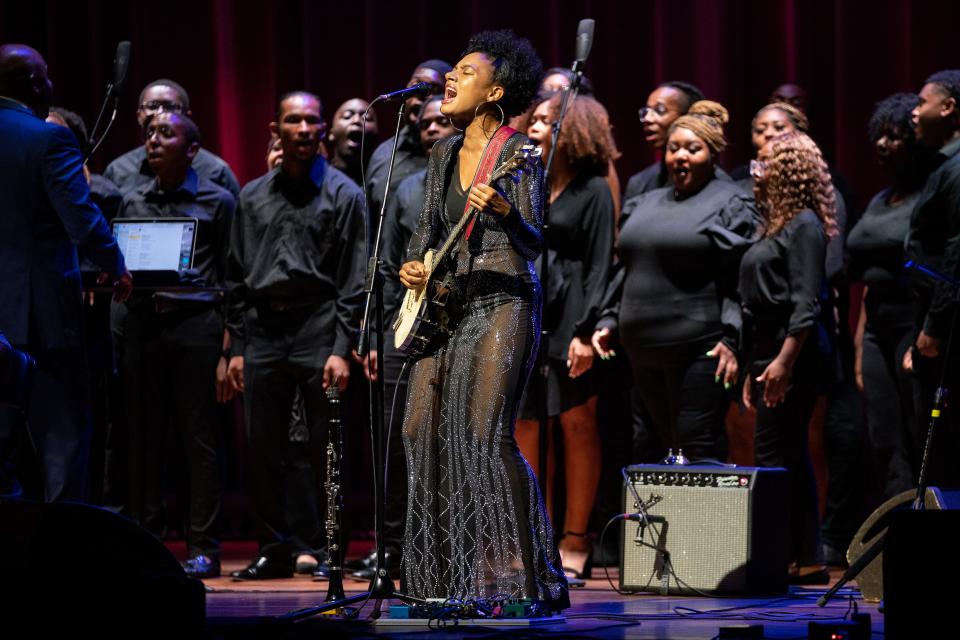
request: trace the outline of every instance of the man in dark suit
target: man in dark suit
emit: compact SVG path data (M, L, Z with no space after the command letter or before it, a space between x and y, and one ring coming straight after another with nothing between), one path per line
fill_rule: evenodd
M53 89L42 56L26 45L0 45L0 302L0 327L14 347L28 351L38 362L32 393L25 409L29 433L40 462L43 486L27 493L28 497L44 497L49 501L83 499L89 425L82 344L81 295L77 245L103 270L100 280L113 282L116 299L126 299L132 287L132 278L126 270L124 260L101 212L91 201L89 188L84 178L82 157L74 136L68 129L45 122ZM19 415L7 410L0 414L0 464L5 464L11 441L20 433Z

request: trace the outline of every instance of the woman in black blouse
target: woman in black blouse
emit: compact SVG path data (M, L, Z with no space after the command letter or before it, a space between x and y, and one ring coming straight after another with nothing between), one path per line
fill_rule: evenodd
M823 582L827 577L820 538L816 490L807 446L807 428L817 396L817 343L820 291L825 279L824 260L828 235L835 235L835 197L828 169L815 143L805 134L793 132L775 138L762 146L751 169L755 181L754 194L765 219L763 237L746 252L740 264L739 290L743 306L745 360L748 364L742 396L747 407L756 406L755 461L758 466L785 467L790 475L790 544L791 578L799 582Z
M670 126L665 162L670 176L670 185L628 200L624 206L625 222L620 233L619 254L626 273L619 302L604 311L592 340L601 357L610 357L612 337L617 330L630 362L639 394L662 441L671 448L681 448L691 460L725 460L724 418L738 371L736 354L740 329L740 305L735 293L739 260L754 235L757 221L753 199L730 181L715 178L715 159L726 145L723 129L728 112L716 102L700 101Z
M893 183L874 197L847 239L850 277L864 282L863 298L855 340L855 372L857 388L864 394L870 440L886 496L891 497L914 486L915 470L918 458L911 380L903 365L904 356L910 357L914 309L904 272L904 243L910 227L911 214L926 177L923 149L916 141L911 115L918 102L916 94L901 93L890 96L877 104L869 125L869 134L882 167L892 175Z
M596 99L581 95L569 105L558 142L550 177L550 210L548 240L551 284L543 313L543 328L550 332L549 370L547 400L549 417L558 417L563 435L566 496L564 522L565 534L558 546L568 578L580 578L589 573L591 543L585 536L599 481L601 466L601 450L596 417L596 390L592 373L593 349L590 342L596 310L612 261L614 233L614 204L605 176L610 163L620 156L614 143L606 110ZM550 152L552 124L559 113L562 96L556 93L540 95L526 133L541 147L544 159ZM537 394L528 391L517 428L517 439L527 460L538 460ZM548 461L547 504L552 508L553 447Z

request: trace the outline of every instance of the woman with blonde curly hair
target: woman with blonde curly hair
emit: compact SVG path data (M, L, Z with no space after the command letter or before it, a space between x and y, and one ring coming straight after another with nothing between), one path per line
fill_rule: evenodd
M740 264L739 290L743 307L745 361L749 364L741 396L747 407L756 406L755 461L758 466L787 468L790 476L790 540L791 579L801 583L818 583L828 578L823 562L816 492L807 443L807 428L818 393L817 377L818 319L820 312L820 291L825 281L824 261L828 236L836 235L836 201L829 171L816 144L804 133L793 132L772 138L761 147L757 158L751 165L756 200L764 218L763 237L746 252Z
M550 177L550 214L547 234L549 255L550 275L542 321L544 329L550 332L547 387L548 417L559 420L563 437L566 494L563 537L558 544L565 571L574 580L589 576L591 543L586 532L600 476L601 451L596 418L596 390L592 367L594 354L590 341L595 314L612 262L614 235L614 203L605 178L612 161L619 157L605 108L592 97L580 95L570 103L559 138ZM562 93L539 95L527 129L528 136L542 148L544 160L550 151L552 125L559 113ZM522 453L531 461L538 461L539 426L537 408L539 399L535 390L526 393L516 434ZM546 484L548 508L552 507L553 446L551 441ZM538 389L533 381L529 388Z
M729 118L725 107L715 102L700 100L670 125L665 160L670 179L665 187L632 198L624 204L624 223L620 233L619 254L624 266L624 285L618 303L603 311L593 342L601 357L609 357L613 340L618 337L629 359L640 397L649 414L651 426L666 446L682 450L693 461L726 460L724 419L738 375L737 353L740 330L740 305L735 291L740 258L753 239L758 221L753 198L733 183L716 177L716 159L726 146L724 127Z

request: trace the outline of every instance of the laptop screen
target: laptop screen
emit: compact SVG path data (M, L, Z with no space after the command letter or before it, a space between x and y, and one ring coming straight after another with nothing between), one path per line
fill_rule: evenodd
M194 218L115 218L112 222L113 233L125 258L127 267L131 272L142 271L183 271L192 267L198 220Z

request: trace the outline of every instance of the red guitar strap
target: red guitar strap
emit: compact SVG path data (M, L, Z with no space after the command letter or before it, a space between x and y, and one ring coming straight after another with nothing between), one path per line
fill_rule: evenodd
M487 184L492 174L503 147L508 139L517 131L508 126L502 126L495 133L486 146L480 165L475 175L474 181L471 185L471 190L474 184L481 183ZM465 234L465 238L469 240L471 234L477 218L475 214L468 224ZM471 207L468 200L463 211L466 216Z

